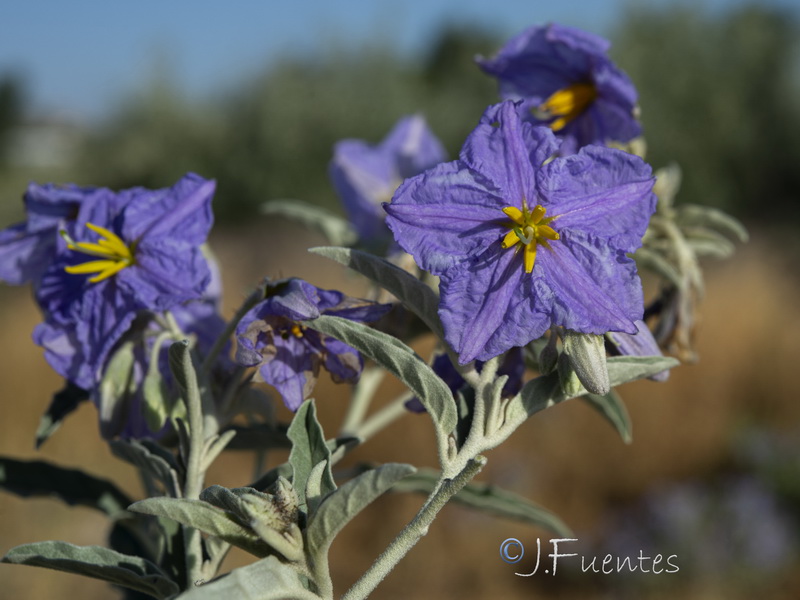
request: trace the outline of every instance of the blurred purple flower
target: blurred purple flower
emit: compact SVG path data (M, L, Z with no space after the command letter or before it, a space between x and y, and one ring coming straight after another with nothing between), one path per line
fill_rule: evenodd
M429 130L423 117L416 115L402 118L383 141L376 146L371 146L362 140L350 139L340 141L335 145L333 158L330 164L329 173L334 187L342 202L348 217L363 241L371 241L389 236L384 224L385 214L381 207L382 202L390 201L395 190L404 179L418 174L446 159L445 151L438 140Z
M650 167L637 157L611 148L589 146L574 155L549 160L559 147L550 129L520 122L514 102L506 102L490 107L467 140L458 160L440 165L403 183L386 209L388 225L400 246L414 257L420 267L440 277L440 314L447 342L457 351L462 365L474 359L485 360L540 337L553 323L581 333L603 334L609 331L637 332L634 322L643 316L642 292L634 261L625 255L638 248L656 203Z
M520 109L522 117L536 124L548 125L563 141L561 154L570 154L588 144L605 144L610 141L626 142L641 134L641 127L636 117L637 93L630 79L609 60L607 53L610 43L604 39L580 30L553 24L547 26L531 27L509 41L493 59L479 58L478 63L485 72L498 78L500 83L500 94L503 99L521 100Z
M310 396L321 367L325 368L336 382L357 382L364 363L357 350L340 341L303 326L300 322L318 317L323 314L363 322L376 321L391 309L391 305L381 304L349 297L337 291L320 289L300 279L294 278L267 284L265 299L247 313L237 327L236 334L238 343L236 361L243 366L258 366L258 376L280 393L286 406L294 411Z

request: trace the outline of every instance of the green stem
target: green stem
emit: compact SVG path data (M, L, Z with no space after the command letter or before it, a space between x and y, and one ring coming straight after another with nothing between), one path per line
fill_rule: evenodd
M354 435L363 421L375 392L382 381L386 373L385 369L375 366L371 366L364 370L353 392L348 410L341 428L341 436Z
M409 412L405 406L406 402L414 395L411 393L404 393L395 399L365 420L355 432L354 435L364 441L372 437L373 435Z
M486 463L486 459L481 456L477 456L467 462L463 470L453 479L442 479L429 497L425 504L415 517L400 533L380 556L376 560L367 572L342 596L342 600L360 600L366 598L391 571L394 567L427 532L431 523L445 504L471 480L477 475Z

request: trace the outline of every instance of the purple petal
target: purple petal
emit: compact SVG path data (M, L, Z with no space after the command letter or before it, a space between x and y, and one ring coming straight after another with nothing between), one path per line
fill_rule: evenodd
M21 223L0 231L0 280L12 285L21 285L32 280L39 279L47 269L53 258L56 247L56 230L46 230L30 234L26 223Z
M536 261L540 264L546 277L546 285L552 290L553 296L552 318L554 323L582 333L604 334L609 331L637 332L633 321L642 318L643 306L641 283L636 273L635 263L622 252L612 249L603 241L596 238L584 237L578 232L566 232L559 241L551 243L551 250L540 248Z
M325 351L324 356L324 367L331 375L334 382L339 383L345 382L350 383L354 383L358 381L363 367L363 360L357 350L346 344L334 338L324 336L321 340L321 344Z
M390 153L394 156L398 174L403 179L414 176L446 160L446 154L440 142L430 131L424 118L419 115L411 115L400 120L379 147L383 150Z
M293 336L289 336L285 339L278 336L275 340L276 353L274 357L260 366L258 371L261 378L267 383L273 386L281 395L286 406L292 411L296 411L305 399L310 397L319 372L319 357L314 353L310 353L304 341Z
M662 353L655 339L647 326L641 319L634 322L637 329L636 333L632 335L624 332L609 332L608 335L616 346L620 354L631 356L661 356ZM666 381L669 377L669 369L648 377L649 379L661 382Z
M505 206L513 206L521 208L523 199L532 200L532 192L534 188L534 172L530 160L530 151L526 146L523 128L514 103L507 101L487 109L479 124L468 137L460 154L460 159L472 170L487 178L497 190Z
M454 161L440 165L421 175L406 181L399 189L392 203L384 207L388 214L387 223L401 247L414 256L420 266L431 273L440 274L452 267L463 263L466 257L481 251L501 237L506 231L499 223L508 219L501 210L509 204L494 192L487 189L486 184L477 174Z
M652 191L654 182L649 165L636 156L614 149L593 146L582 148L579 154L557 159L546 165L537 174L537 188L543 204L548 210L548 216L559 216L552 225L560 234L571 229L585 232L608 240L616 248L631 252L639 247L650 216L655 209L656 198Z

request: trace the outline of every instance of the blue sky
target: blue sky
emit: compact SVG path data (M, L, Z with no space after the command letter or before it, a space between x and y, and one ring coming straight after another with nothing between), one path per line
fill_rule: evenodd
M509 36L532 24L557 21L605 35L629 4L669 6L671 0L423 0L266 0L258 1L236 0L137 0L131 3L96 0L29 0L6 4L0 11L0 73L12 71L23 76L31 108L36 112L56 112L82 121L104 115L108 109L151 78L156 64L165 64L177 87L188 95L209 96L242 80L247 74L261 71L270 61L286 56L323 52L332 45L354 49L379 40L409 55L424 48L443 23L477 23ZM738 0L704 0L705 10L719 10L742 2ZM791 6L794 0L771 0L771 4Z

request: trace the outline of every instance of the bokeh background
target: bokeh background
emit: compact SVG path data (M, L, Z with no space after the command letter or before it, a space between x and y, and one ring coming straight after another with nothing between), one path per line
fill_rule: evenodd
M400 116L420 111L453 157L485 106L496 101L496 83L481 74L471 59L477 53L490 54L524 26L556 20L610 37L613 57L638 86L650 162L657 168L678 161L685 175L678 200L719 206L744 221L753 236L728 262L706 262L707 288L698 329L699 363L676 370L667 384L640 382L622 388L634 425L634 443L628 446L587 405L571 402L540 414L492 454L480 479L523 494L561 515L581 541L569 548L586 556L677 555L678 574L590 575L565 560L556 576L515 577L535 566L532 558L512 567L499 560L498 545L509 536L522 540L534 555L536 538L549 539L549 532L449 506L418 546L375 593L375 598L777 598L800 598L800 316L797 311L800 253L800 12L791 1L678 3L473 1L339 2L137 2L135 6L79 0L60 3L39 0L3 7L0 23L0 227L22 218L21 195L28 181L164 188L190 169L218 181L212 244L223 265L226 315L230 317L250 284L264 276L303 276L317 285L358 293L363 284L304 251L324 241L293 224L258 215L258 205L273 198L297 198L340 211L326 174L334 142L347 136L378 142ZM39 318L26 290L1 286L0 297L0 454L45 459L113 479L136 498L142 493L132 468L115 460L98 437L94 407L84 404L38 452L33 437L41 413L61 384L29 337ZM0 491L0 554L20 543L56 538L79 544L103 544L109 529L104 518L86 509L65 507L50 499L23 500ZM383 498L347 527L333 547L333 575L337 593L346 590L418 508L422 498L396 495ZM0 564L0 598L115 598L118 592L101 583L58 572ZM424 416L407 415L348 460L397 461L434 467L433 437ZM214 467L207 482L237 487L251 481L256 463L253 454L230 452ZM348 391L323 379L317 393L323 425L332 433L340 426ZM232 553L227 568L248 563L247 555ZM392 398L398 386L388 381L380 395Z

